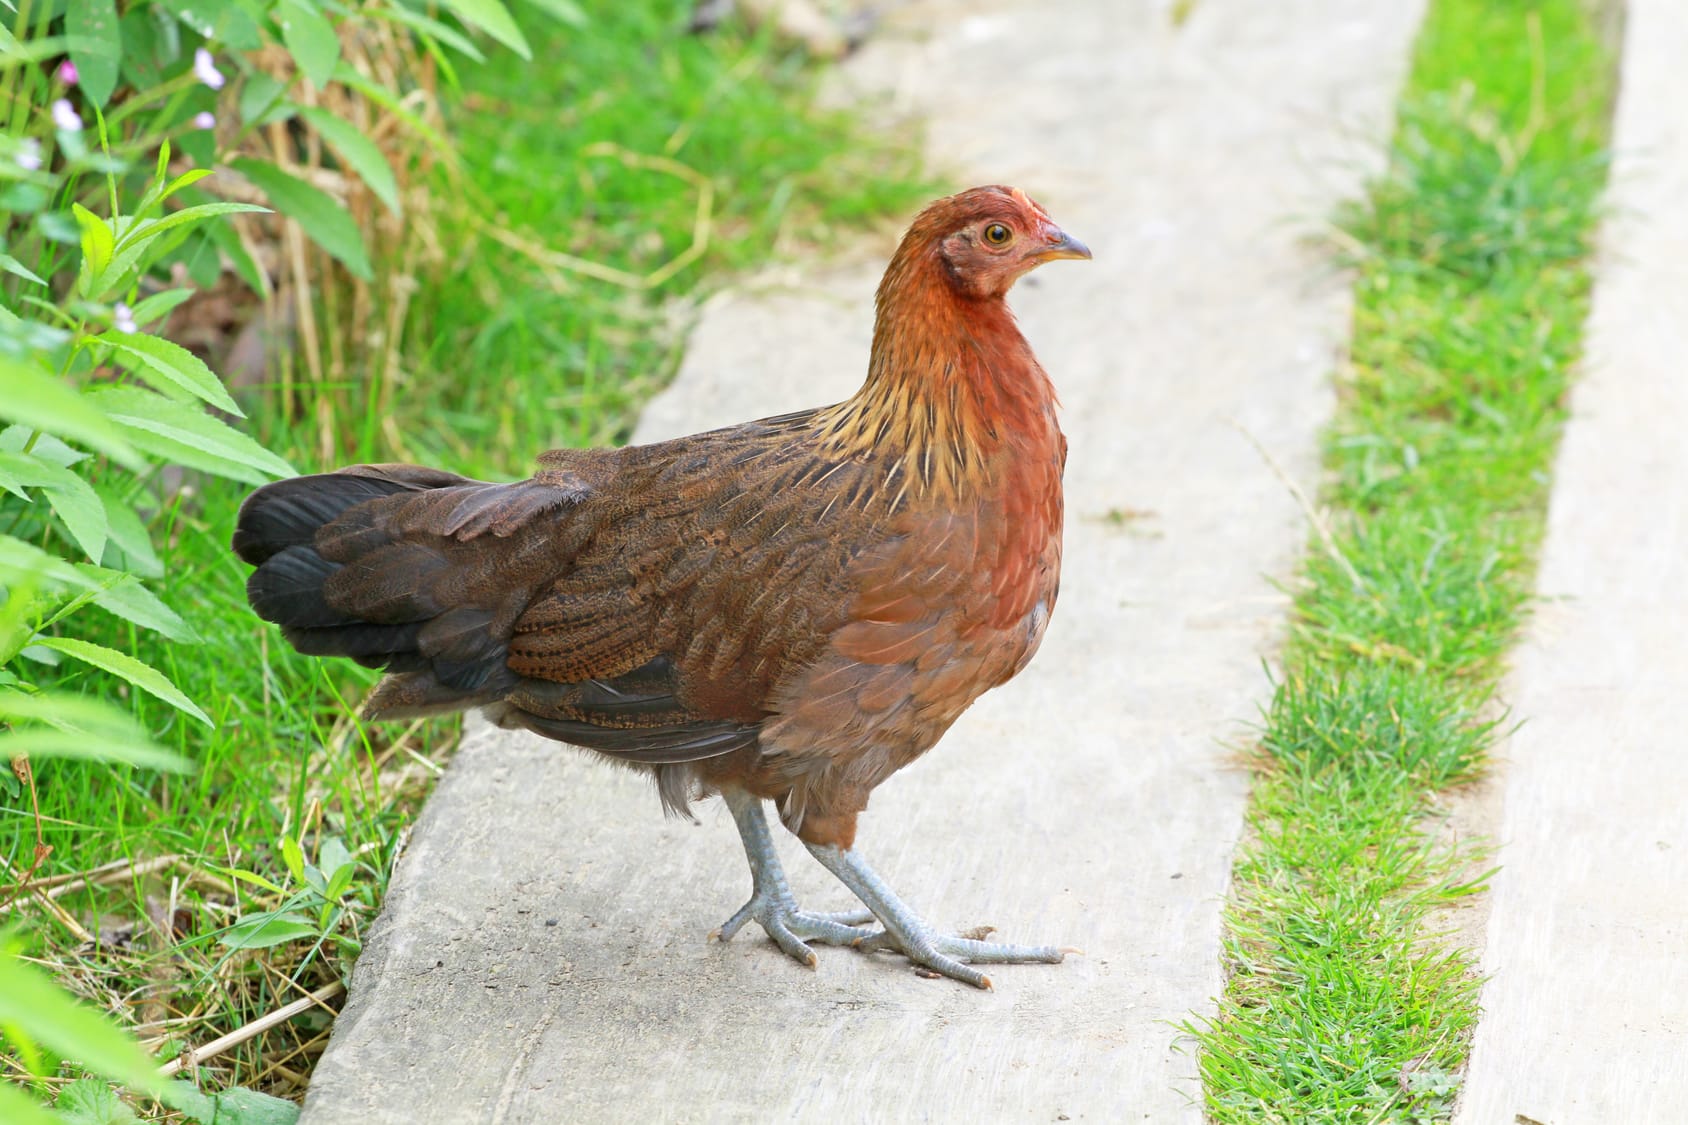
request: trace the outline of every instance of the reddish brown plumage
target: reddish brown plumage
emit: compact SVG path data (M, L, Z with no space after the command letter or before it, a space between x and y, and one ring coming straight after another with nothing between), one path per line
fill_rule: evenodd
M964 192L928 206L907 233L881 283L868 381L845 403L642 447L545 453L533 479L502 486L409 466L363 466L263 487L244 506L234 546L252 564L251 601L303 651L351 656L390 671L368 704L373 718L481 706L496 720L590 748L655 773L665 804L674 809L699 793L736 788L777 801L787 825L808 843L848 848L872 788L932 745L979 694L1016 674L1035 652L1057 595L1065 442L1056 424L1054 392L1002 299L1017 276L1051 257L1089 256L1018 190L993 187Z

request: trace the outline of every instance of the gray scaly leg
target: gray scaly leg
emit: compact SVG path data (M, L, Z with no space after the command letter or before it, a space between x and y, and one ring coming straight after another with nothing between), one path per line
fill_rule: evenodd
M876 936L876 932L861 925L874 919L872 912L813 913L799 910L777 857L763 810L762 801L743 792L728 790L722 794L730 809L742 838L753 879L753 897L710 936L724 942L731 940L747 922L754 918L787 955L813 968L817 959L805 941L836 945L856 945Z
M885 931L861 939L857 947L864 950L889 949L901 952L912 961L945 976L988 990L992 987L989 977L961 962L992 963L1061 963L1065 953L1078 951L1056 947L1002 944L936 933L896 896L854 849L845 850L832 846L807 845L811 853L855 894L881 922Z

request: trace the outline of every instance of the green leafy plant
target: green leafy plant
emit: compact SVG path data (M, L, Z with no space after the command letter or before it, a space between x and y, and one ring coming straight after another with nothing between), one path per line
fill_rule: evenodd
M446 49L476 60L484 57L470 36L479 30L528 59L529 43L500 0L451 0L438 18L400 0L351 8L308 0L148 0L119 6L118 0L64 0L60 3L17 4L11 28L0 27L0 101L15 108L0 132L0 181L13 181L0 198L0 208L10 213L6 239L15 243L26 228L47 242L67 242L69 200L51 190L51 169L127 172L132 157L174 137L180 150L204 169L219 155L254 149L258 132L279 124L306 130L332 153L332 166L355 175L395 214L401 208L392 167L383 151L358 125L323 105L329 90L352 91L358 99L382 106L443 149L445 141L401 105L413 76L399 75L397 88L369 78L345 44L398 31L442 64ZM296 171L251 152L235 166L316 241L360 277L370 273L362 238L339 202ZM262 277L249 252L228 227L205 231L185 256L203 282L217 270L216 249L231 256L244 277L262 289ZM577 27L585 18L569 0L554 0L543 7L555 18ZM12 251L0 266L19 277L40 279L27 254ZM81 127L86 116L99 116L104 144L97 153Z
M725 271L816 244L829 218L851 231L930 192L895 148L808 104L815 72L752 35L691 36L662 0L533 1L504 26L499 4L377 0L359 7L277 0L115 0L116 30L85 0L19 0L0 20L0 472L0 596L0 818L0 910L43 921L30 949L91 1007L128 1023L161 1056L236 1033L310 997L312 1005L212 1055L179 1055L212 1095L173 1083L161 1103L194 1121L291 1121L291 1108L237 1084L292 1095L326 1036L330 990L381 895L409 823L453 737L440 721L370 734L345 717L375 674L286 652L245 605L244 569L226 548L236 506L249 485L286 470L265 448L305 462L391 457L414 402L428 423L409 455L520 465L524 451L473 428L481 403L457 390L466 369L498 427L520 417L535 444L612 437L674 362L678 340L663 310ZM122 1121L161 1113L68 1052L28 1047L5 1028L0 1067L61 1119ZM221 349L249 317L268 334L262 368L243 379ZM491 239L489 224L535 250L604 269L565 277ZM558 64L517 74L507 63L454 69L524 44ZM497 127L502 142L457 154L450 132L476 137ZM240 309L208 334L200 310L227 299ZM463 275L445 302L405 301ZM52 762L31 773L30 755L96 759ZM459 218L482 234L466 243L453 228Z
M319 849L318 863L307 862L297 838L284 835L277 846L292 881L291 890L252 870L225 869L224 873L273 896L273 906L245 914L219 936L219 943L232 950L261 949L303 939L313 941L313 953L330 942L349 958L361 951L361 942L353 935L342 931L340 925L352 908L373 909L367 887L354 889L359 864L338 837L325 837Z
M162 214L164 202L206 173L195 171L171 177L168 142L159 149L155 179L128 213L116 207L115 173L111 173L113 216L103 219L73 203L82 255L73 285L57 304L34 296L24 305L34 319L0 308L0 326L9 329L0 362L8 390L0 400L0 418L14 423L0 433L0 565L6 600L0 604L0 684L16 696L31 690L19 660L51 664L66 656L104 670L205 724L210 719L163 674L125 652L64 634L69 617L89 605L186 643L196 639L183 620L139 580L160 575L140 510L148 467L166 461L253 483L292 472L289 465L204 408L208 405L238 416L240 412L215 375L185 348L139 330L174 295L167 290L132 308L116 297L133 292L142 276L184 231L215 216L259 209L247 204L213 203Z

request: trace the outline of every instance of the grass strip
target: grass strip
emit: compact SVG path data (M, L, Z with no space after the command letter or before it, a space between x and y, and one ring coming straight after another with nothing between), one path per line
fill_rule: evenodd
M1333 543L1314 542L1296 595L1293 628L1257 751L1249 837L1239 853L1225 919L1226 989L1214 1018L1185 1025L1197 1040L1206 1109L1215 1122L1434 1122L1449 1118L1477 1016L1478 983L1471 954L1439 939L1437 911L1482 888L1473 853L1435 841L1437 793L1471 780L1483 767L1502 709L1495 695L1507 651L1527 611L1565 398L1579 355L1614 81L1613 57L1585 0L1433 0L1418 40L1386 171L1337 220L1339 246L1358 276L1351 359L1326 441L1324 502Z

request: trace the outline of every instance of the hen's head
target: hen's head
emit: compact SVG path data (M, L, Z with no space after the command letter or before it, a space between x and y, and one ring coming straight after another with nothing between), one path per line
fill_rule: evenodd
M996 185L978 187L935 201L919 214L906 235L900 252L935 256L953 289L961 296L976 299L1001 298L1018 278L1044 262L1063 258L1090 259L1090 250L1055 224L1044 209L1017 188Z

